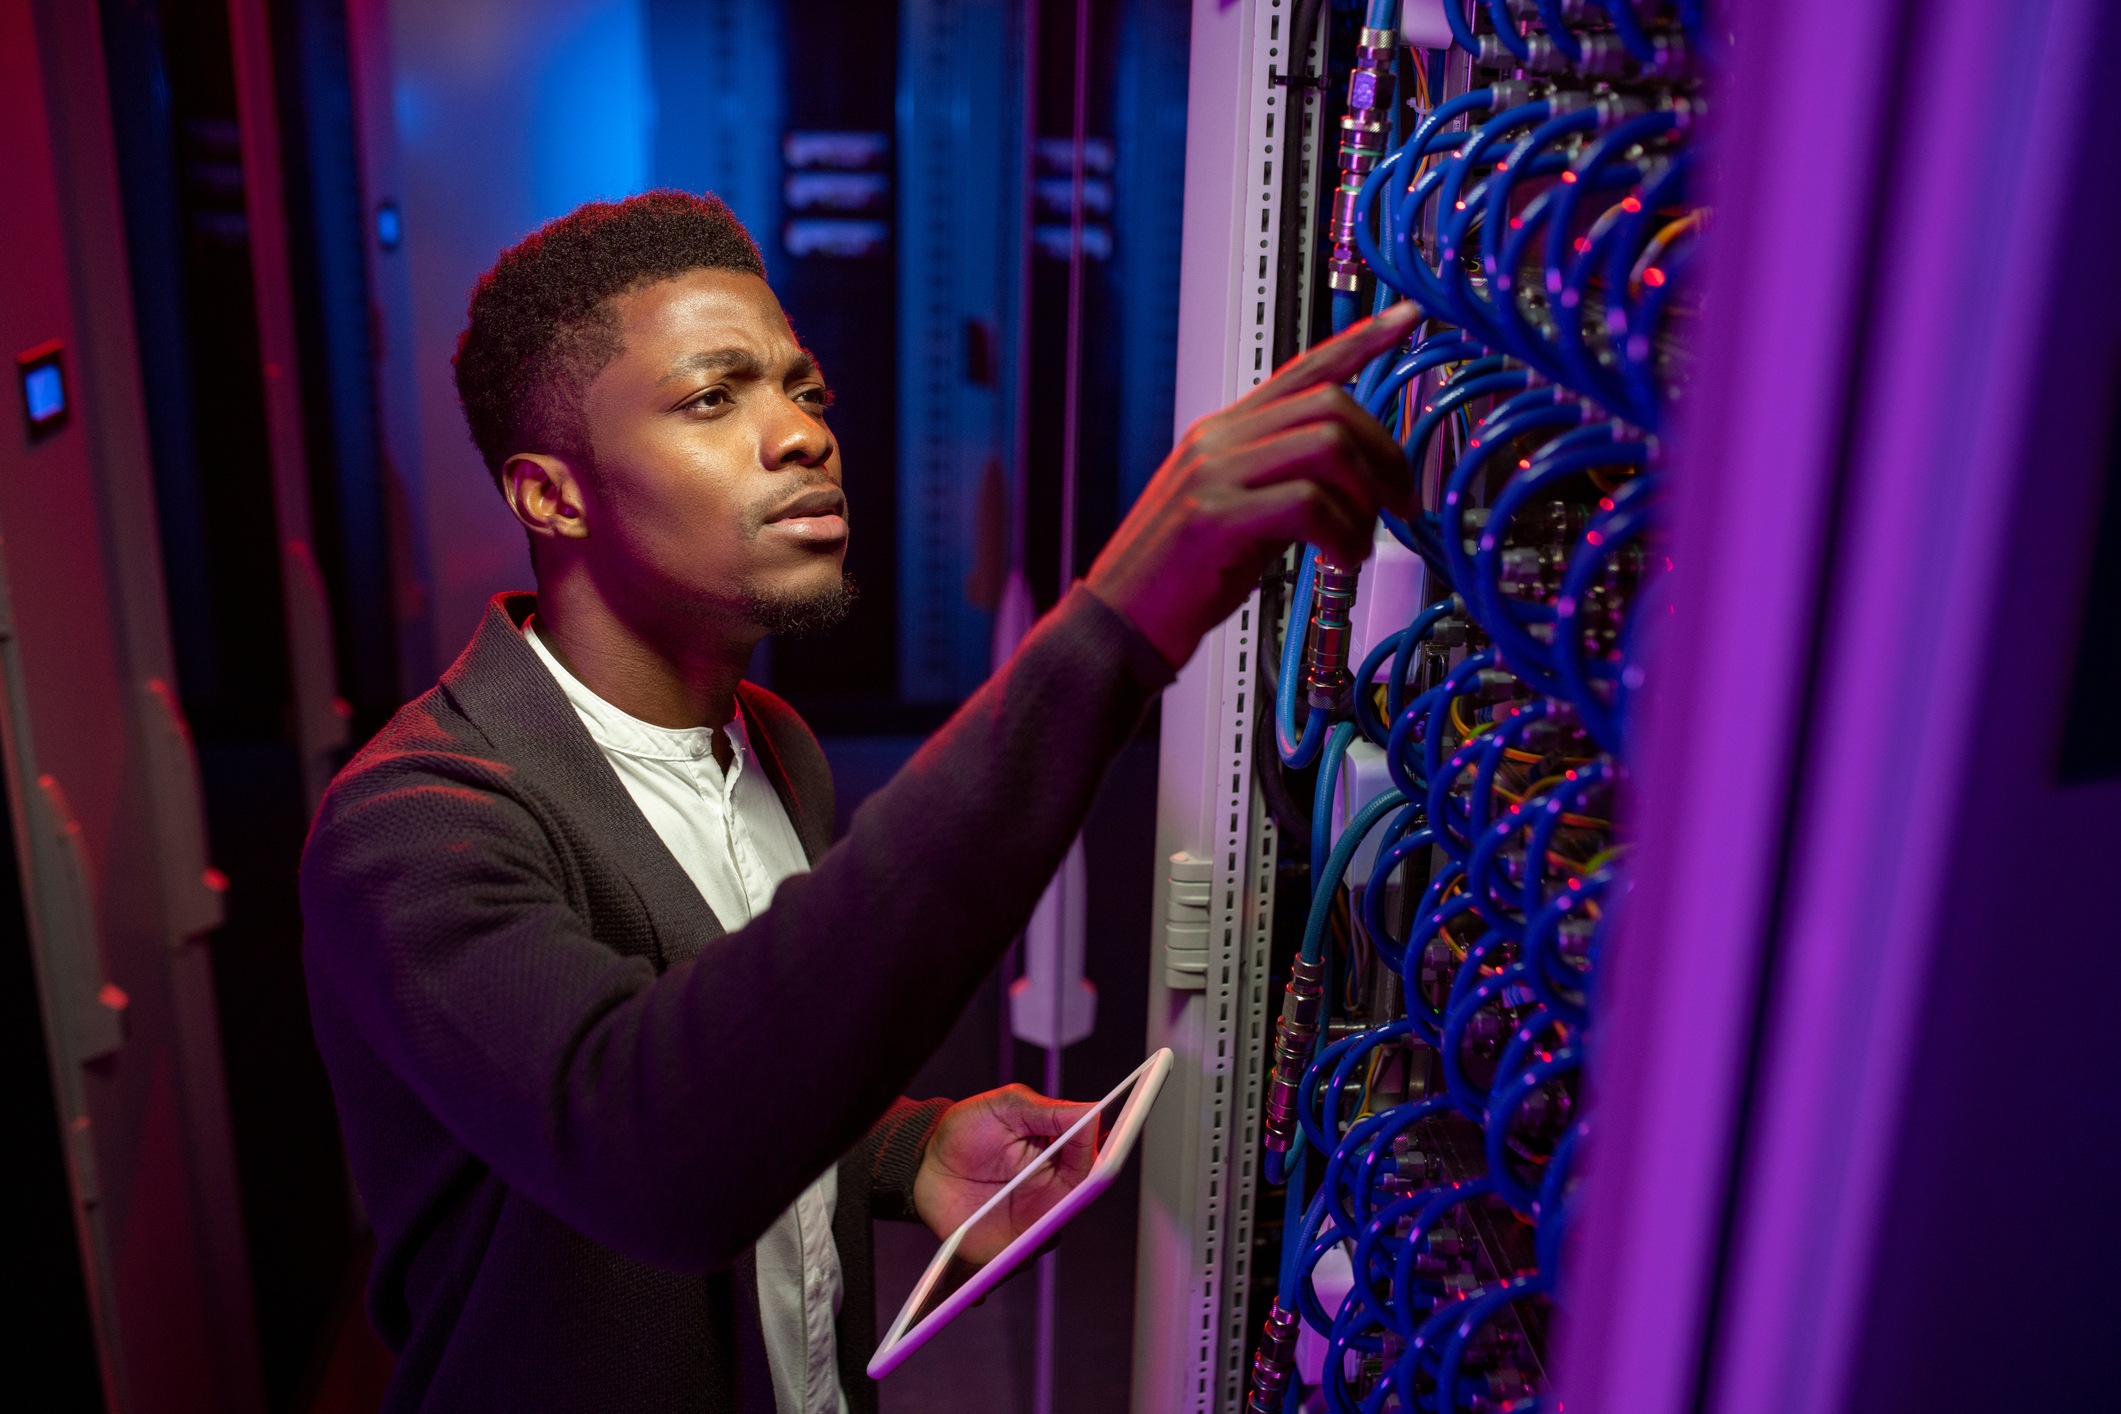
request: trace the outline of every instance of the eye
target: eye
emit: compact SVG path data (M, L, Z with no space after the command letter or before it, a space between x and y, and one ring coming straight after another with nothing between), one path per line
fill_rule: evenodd
M732 401L727 388L715 386L707 389L699 394L687 405L691 408L712 411L728 405Z
M834 396L830 389L821 385L800 389L793 396L794 400L821 412L831 407L834 401Z

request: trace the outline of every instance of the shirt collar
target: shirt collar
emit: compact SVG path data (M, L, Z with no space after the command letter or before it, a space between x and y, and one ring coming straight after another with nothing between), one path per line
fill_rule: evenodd
M532 620L525 623L521 633L537 657L551 673L599 747L637 759L685 763L713 759L712 740L714 727L668 728L640 720L609 703L578 680L543 643ZM728 774L732 778L741 771L749 746L741 711L722 728L732 743L732 759Z

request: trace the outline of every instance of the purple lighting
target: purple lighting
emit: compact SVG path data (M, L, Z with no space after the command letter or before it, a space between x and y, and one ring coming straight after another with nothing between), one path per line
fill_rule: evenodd
M2014 1085L2002 1110L1945 1079L1956 1049L1976 1074L2014 1071L2013 1035L2054 1051L2038 1021L1998 1015L2017 965L2002 960L2043 909L2010 868L2060 869L2116 836L2113 809L2064 811L2050 794L2043 744L2061 679L2060 626L2072 623L2079 514L2094 456L2034 451L2087 420L2070 399L2054 300L2070 258L2065 218L2102 22L2097 5L1970 3L1910 12L1799 1L1731 6L1738 43L1713 119L1721 159L1701 361L1673 449L1672 612L1648 674L1634 812L1645 824L1593 1078L1599 1128L1572 1258L1558 1381L1583 1412L1937 1407L2037 1403L2023 1382L2073 1390L2060 1322L2017 1327L1975 1374L1954 1358L1939 1290L1975 1256L1959 1223L1999 1219L1990 1172L2052 1188L2074 1183L2038 1156L2036 1112L2085 1109ZM2018 1133L2009 1161L1935 1149L1919 1118L1942 1104L1955 1134ZM2023 513L2062 535L2012 549ZM1958 935L1979 934L1987 962L1968 972ZM1950 1020L1960 997L1984 998L1977 1027ZM2036 835L2055 859L2003 863ZM1832 54L1830 68L1792 68L1789 56ZM2016 1340L2057 1350L2045 1372ZM2078 938L2093 922L2064 914L2053 926Z

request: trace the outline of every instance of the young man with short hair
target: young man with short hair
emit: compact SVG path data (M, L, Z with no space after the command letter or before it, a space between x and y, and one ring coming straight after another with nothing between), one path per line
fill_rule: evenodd
M741 677L761 637L829 625L845 610L848 513L822 373L786 323L749 235L715 199L665 192L581 208L506 251L476 290L455 366L472 437L530 542L538 592L497 596L462 657L348 764L323 803L303 860L305 952L317 1038L333 1080L354 1173L377 1236L369 1310L398 1359L390 1410L720 1410L820 1414L876 1407L862 1368L874 1339L868 1225L873 1216L917 1219L946 1235L1081 1110L1013 1087L954 1104L897 1098L1027 917L1086 814L1105 766L1204 633L1236 607L1271 553L1300 538L1359 559L1381 504L1404 510L1408 481L1397 447L1336 385L1411 326L1388 315L1306 356L1184 437L1087 575L832 845L831 778L815 739L786 704ZM1088 1147L1026 1189L970 1256L995 1252L1082 1176Z

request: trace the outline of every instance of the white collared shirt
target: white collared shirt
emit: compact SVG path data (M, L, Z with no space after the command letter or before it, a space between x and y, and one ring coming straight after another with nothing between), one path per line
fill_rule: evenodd
M733 933L766 908L781 880L808 869L804 849L771 782L749 760L751 753L741 713L723 728L731 744L732 762L724 773L713 752L713 728L670 729L643 722L604 701L573 676L541 641L531 621L522 630L528 643L554 677L628 792L724 927ZM831 1229L837 1196L836 1170L830 1169L763 1233L755 1247L762 1326L778 1414L845 1414L847 1406L838 1381L834 1322L843 1296L842 1270Z

